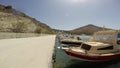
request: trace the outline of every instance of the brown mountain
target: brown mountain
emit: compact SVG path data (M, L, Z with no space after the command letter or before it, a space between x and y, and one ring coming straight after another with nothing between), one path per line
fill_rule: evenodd
M112 30L108 28L105 28L97 26L90 24L79 28L78 28L71 30L70 29L70 33L77 34L85 34L90 35L97 31L100 31L104 29L105 30Z
M16 33L21 32L28 32L32 33L30 32L35 33L33 32L40 33L57 33L62 32L64 31L65 33L80 34L93 34L94 32L103 30L103 28L101 27L90 24L79 28L77 28L73 30L68 31L60 30L53 29L47 25L37 20L36 19L29 16L15 9L11 6L8 6L0 5L0 32L18 32ZM105 28L105 30L108 30L108 28Z
M52 28L45 24L37 20L36 19L29 16L13 8L11 7L13 6L8 6L0 5L0 32L29 32L44 33L53 33L54 32Z

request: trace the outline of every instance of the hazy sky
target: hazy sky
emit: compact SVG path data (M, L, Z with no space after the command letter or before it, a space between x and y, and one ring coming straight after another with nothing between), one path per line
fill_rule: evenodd
M108 28L119 29L120 29L120 0L0 0L0 4L6 5L10 5L14 7L16 9L21 11L34 18L35 18L40 21L49 25L50 27L58 29L70 30L76 28L89 24L93 24L99 26L103 26L103 25Z

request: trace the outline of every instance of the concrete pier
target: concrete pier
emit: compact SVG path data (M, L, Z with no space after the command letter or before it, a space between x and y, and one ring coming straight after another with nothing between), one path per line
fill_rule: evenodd
M0 40L0 68L50 68L51 64L51 59L55 43L55 35L49 35L51 36L46 36L26 38L14 39L8 39Z

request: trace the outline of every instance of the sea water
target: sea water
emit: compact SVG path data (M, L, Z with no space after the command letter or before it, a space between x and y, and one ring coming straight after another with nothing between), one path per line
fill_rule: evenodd
M62 46L61 45L58 39L56 39L55 53L54 51L56 59L54 60L57 61L53 63L53 68L120 68L120 59L113 60L113 61L99 62L90 62L79 60L73 59L68 56L63 50L56 48L58 47ZM92 37L90 36L80 36L81 39L85 41L87 41Z

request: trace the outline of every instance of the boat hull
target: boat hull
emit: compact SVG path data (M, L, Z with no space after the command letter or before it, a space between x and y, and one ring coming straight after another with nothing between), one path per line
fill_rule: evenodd
M103 56L92 56L79 54L73 53L69 51L65 51L67 55L71 56L73 59L77 59L87 61L94 61L92 62L97 61L107 61L119 58L120 56L120 54L113 55Z

